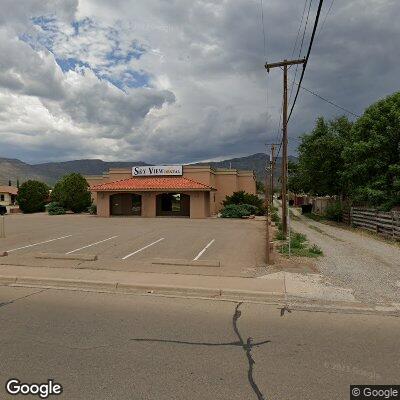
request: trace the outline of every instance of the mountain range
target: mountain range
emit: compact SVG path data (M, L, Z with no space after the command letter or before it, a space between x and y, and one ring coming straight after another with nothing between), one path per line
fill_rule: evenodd
M7 184L11 179L12 185L16 185L17 180L21 183L29 179L33 179L43 181L52 186L59 178L68 173L75 172L85 175L99 175L111 168L122 168L140 165L153 165L148 163L139 161L108 162L98 159L87 159L59 162L52 162L36 164L29 164L17 159L4 158L0 158L0 184ZM230 168L246 170L254 170L258 180L263 181L265 178L265 167L268 155L261 153L257 153L246 157L235 158L219 161L215 161L203 163L195 163L191 165L209 165L215 168ZM276 162L275 175L276 177L280 176L280 172L281 158L278 157ZM291 160L296 160L296 157L290 157Z

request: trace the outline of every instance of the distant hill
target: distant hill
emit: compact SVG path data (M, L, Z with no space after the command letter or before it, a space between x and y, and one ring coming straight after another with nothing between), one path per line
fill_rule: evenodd
M0 184L7 184L10 179L15 186L18 178L20 183L30 179L34 179L43 181L51 185L55 183L59 178L68 173L75 172L81 173L85 175L99 175L111 168L124 168L139 165L153 165L142 161L110 162L106 162L99 159L86 159L61 162L53 162L37 164L31 164L25 163L17 159L0 158ZM216 168L229 168L249 170L254 170L258 180L265 180L265 167L267 158L266 154L258 153L249 156L224 160L216 162L198 163L193 165L209 165ZM277 158L275 173L276 179L280 174L281 158ZM296 160L296 157L290 157L291 160Z
M210 165L216 168L229 168L245 170L254 170L257 178L257 180L264 182L265 178L265 171L267 159L269 160L270 156L263 153L258 153L243 157L230 159L216 162L198 163L198 165ZM277 178L281 176L281 168L282 158L278 157L275 164L275 171L274 175L277 183ZM293 156L289 156L289 160L293 161L297 161L297 158Z
M20 183L30 179L34 179L43 181L51 185L55 183L59 178L68 173L77 172L86 175L99 175L111 168L121 168L139 165L151 165L140 161L124 162L107 162L96 159L88 159L60 162L53 162L38 164L28 164L16 159L0 158L0 184L8 184L9 179L15 185L18 178Z

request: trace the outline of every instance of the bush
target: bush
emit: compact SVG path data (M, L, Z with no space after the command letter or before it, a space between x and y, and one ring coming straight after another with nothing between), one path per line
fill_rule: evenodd
M255 206L257 210L255 214L260 215L265 215L265 209L263 200L256 195L247 193L244 191L234 192L231 196L226 196L226 197L222 204L225 207L229 205L250 205Z
M88 209L91 204L91 196L89 190L88 191L89 186L85 178L80 174L76 173L72 173L64 176L61 180L57 182L52 192L51 197L52 201L59 203L59 205L65 209L73 211L75 213L80 213Z
M329 204L326 209L325 214L326 218L330 220L339 222L342 220L343 212L341 204L338 202L330 204Z
M305 235L300 233L295 233L291 236L290 245L291 243L291 248L296 248L301 249L299 248L304 248L304 241L305 243L307 239Z
M92 215L96 215L97 213L97 206L95 204L91 204L88 208L88 212Z
M255 206L247 204L238 204L240 205L233 204L229 204L224 207L221 212L221 216L224 218L240 218L244 217L249 216L256 213L257 212L257 208Z
M46 208L49 215L62 215L66 213L66 210L62 207L56 202L52 202L48 204Z
M323 255L323 252L321 248L315 244L309 248L309 252L316 255Z
M33 180L28 180L20 186L16 200L17 200L19 207L23 213L30 213L41 212L45 210L45 204L47 203L49 195L49 188L45 183Z

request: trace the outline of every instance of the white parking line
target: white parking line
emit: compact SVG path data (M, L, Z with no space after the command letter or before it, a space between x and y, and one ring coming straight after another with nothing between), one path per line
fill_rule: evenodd
M135 254L140 252L153 245L165 239L163 238L161 238L156 241L151 243L148 245L144 246L144 247L139 249L134 252L127 255L122 258L124 260L130 257Z
M193 260L194 261L198 260L203 254L207 249L209 247L214 243L215 239L213 239L204 247L206 248L202 249L199 253Z
M68 236L57 237L59 238L52 239L45 241L28 245L26 246L21 247L9 250L7 250L8 253L11 252L27 248L51 242L58 240L59 240L73 236L71 235L66 235Z
M96 245L118 237L118 235L116 236L110 237L106 239L90 244L73 250L66 253L65 253L66 255L71 254L86 248L91 247Z

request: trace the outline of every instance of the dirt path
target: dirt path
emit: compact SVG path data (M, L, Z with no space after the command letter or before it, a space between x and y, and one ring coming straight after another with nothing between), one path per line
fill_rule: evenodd
M300 215L295 211L296 217L291 219L291 226L294 231L306 234L310 242L316 244L322 248L325 255L317 260L317 265L323 275L328 278L331 282L341 286L353 289L354 295L358 300L371 304L382 303L388 304L395 303L400 303L400 248L376 239L367 234L352 231L314 221Z

